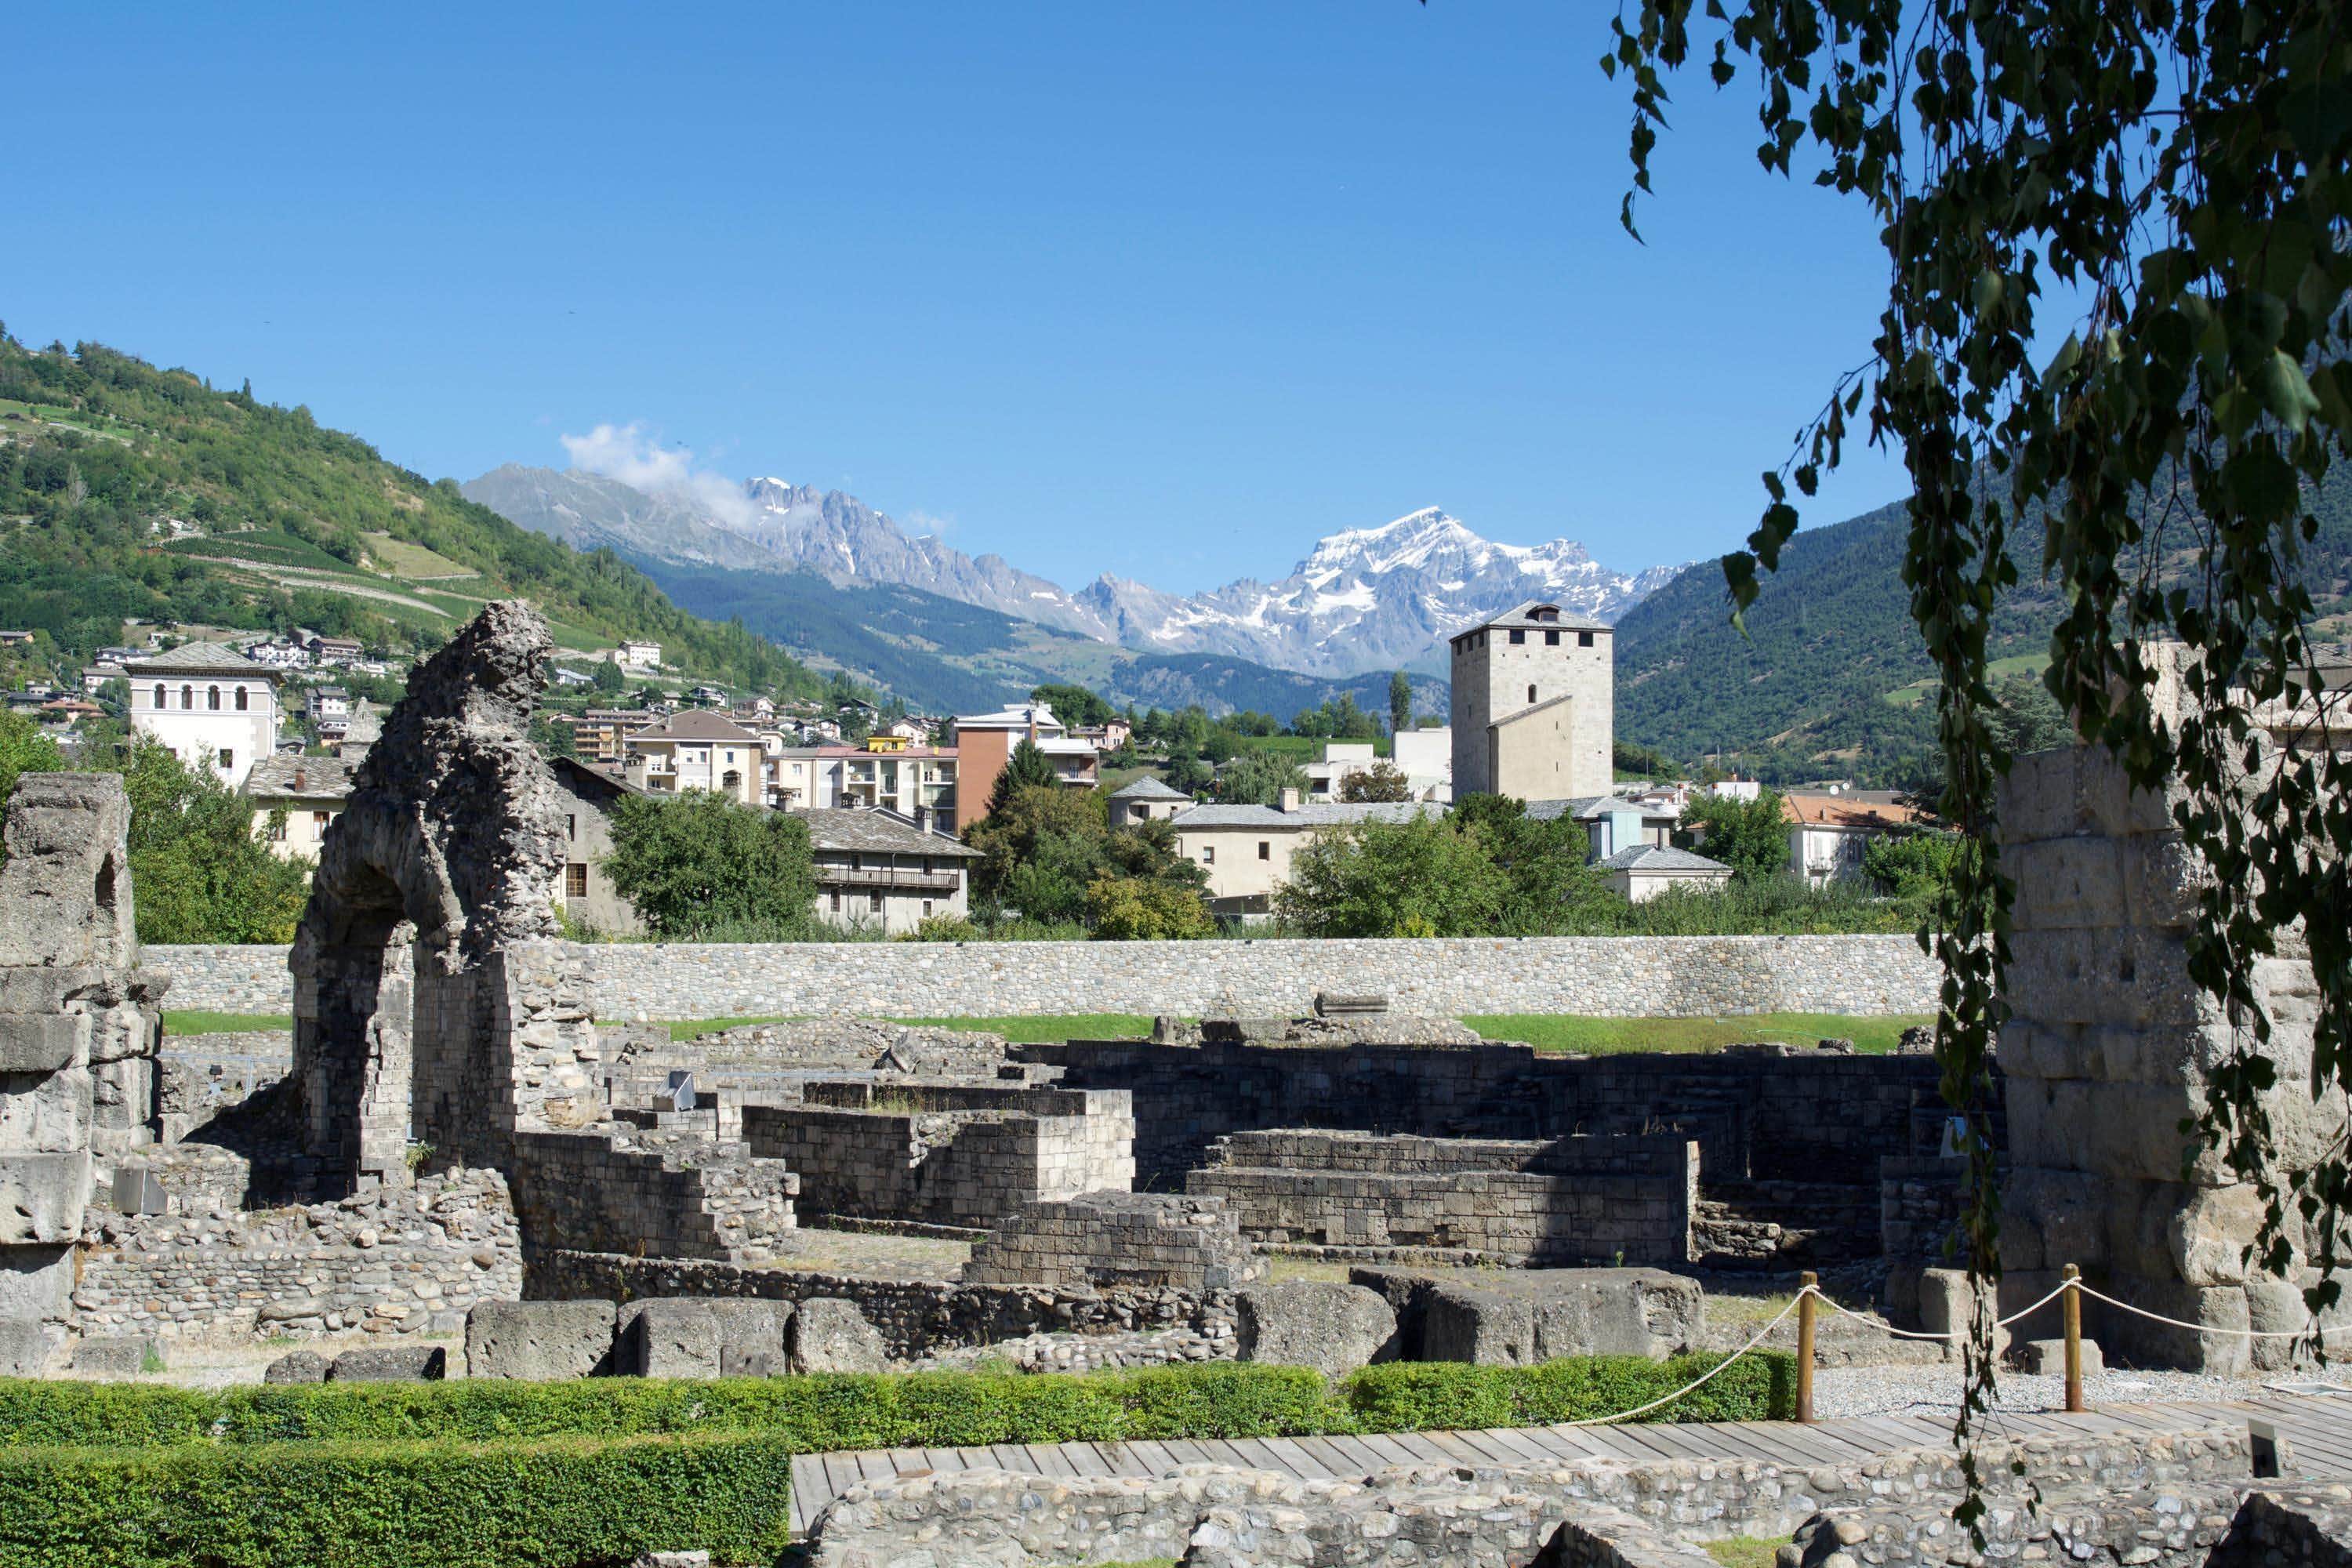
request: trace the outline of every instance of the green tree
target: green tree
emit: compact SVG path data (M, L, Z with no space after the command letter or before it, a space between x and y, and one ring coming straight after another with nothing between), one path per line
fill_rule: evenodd
M1086 899L1087 918L1097 937L1106 940L1181 940L1213 936L1216 927L1198 890L1173 880L1136 877L1103 877L1089 885Z
M543 757L552 760L559 758L577 758L575 728L571 724L551 722L546 714L534 714L530 727L530 738L534 746Z
M591 670L591 687L596 693L608 698L619 696L625 689L625 678L619 664L614 659L597 660Z
M1399 803L1412 800L1410 782L1406 774L1391 762L1382 759L1348 774L1341 784L1339 799L1347 803Z
M673 940L796 940L811 934L816 888L807 824L791 814L749 807L714 792L692 791L673 796L631 795L615 803L612 821L614 850L606 864L614 885L657 935Z
M1421 816L1395 823L1375 821L1312 834L1293 856L1290 875L1277 895L1276 909L1286 921L1309 935L1322 937L1462 936L1495 931L1511 892L1508 880L1475 834L1462 834L1438 816Z
M257 836L253 805L205 770L189 768L160 743L142 738L132 742L120 766L131 811L128 842L138 934L147 942L268 943L289 942L308 899L309 868L305 863L279 858Z
M1216 797L1224 804L1277 805L1285 789L1305 790L1308 782L1304 769L1293 760L1275 752L1253 752L1235 757L1218 771L1215 780Z
M0 710L0 811L4 811L21 773L64 771L64 763L58 744L29 718L14 711Z
M1874 885L1900 900L1932 902L1948 896L1966 842L1957 834L1929 831L1872 837L1864 846L1863 868Z
M1066 923L1091 920L1090 889L1104 879L1164 882L1183 889L1197 901L1203 872L1176 856L1173 831L1165 820L1136 825L1115 832L1108 827L1106 800L1100 794L1048 784L1024 786L1013 792L1002 806L966 831L966 843L982 853L972 875L974 905L992 920L1005 910L1017 910L1025 921Z
M1391 678L1388 696L1391 735L1412 727L1412 691L1410 679L1403 670L1397 670Z
M1764 880L1786 869L1790 857L1789 829L1780 795L1765 789L1752 802L1711 795L1694 795L1681 817L1681 834L1694 849L1732 868L1735 879L1748 881Z
M1106 723L1118 712L1110 703L1090 689L1076 684L1045 684L1033 689L1030 694L1032 701L1044 703L1051 707L1055 718L1066 725L1076 727L1097 727Z
M1002 809L1015 792L1034 787L1055 787L1056 776L1052 762L1034 742L1024 736L1011 751L1005 766L998 774L992 786L988 814L992 816Z

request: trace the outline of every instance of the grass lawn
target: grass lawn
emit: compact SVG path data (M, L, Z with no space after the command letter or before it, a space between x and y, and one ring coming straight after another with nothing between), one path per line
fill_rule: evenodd
M367 552L385 573L398 578L469 577L479 575L475 571L446 557L425 546L382 533L365 534Z
M1904 1028L1931 1022L1925 1015L1864 1017L1820 1014L1757 1014L1718 1018L1623 1018L1549 1015L1470 1016L1462 1020L1487 1039L1524 1042L1546 1052L1708 1051L1731 1044L1764 1040L1805 1044L1827 1037L1851 1037L1860 1051L1877 1055L1893 1051Z
M1114 1014L1085 1014L1077 1015L990 1017L902 1018L895 1021L906 1024L996 1033L1014 1044L1063 1042L1070 1039L1140 1038L1149 1035L1153 1022L1150 1016Z
M266 1030L291 1030L292 1021L289 1016L254 1016L193 1010L163 1012L163 1021L167 1035L177 1036Z
M1703 1548L1723 1568L1773 1568L1779 1548L1787 1542L1780 1540L1748 1536L1740 1536L1707 1542Z

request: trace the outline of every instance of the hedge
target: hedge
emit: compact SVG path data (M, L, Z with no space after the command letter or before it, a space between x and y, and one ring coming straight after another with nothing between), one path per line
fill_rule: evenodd
M584 1563L626 1562L641 1552L708 1548L718 1562L772 1563L788 1541L791 1444L770 1433L731 1432L690 1436L463 1444L197 1445L141 1450L72 1448L0 1449L0 1568L567 1568Z
M601 1378L543 1384L504 1382L266 1386L214 1391L86 1383L0 1380L0 1443L128 1449L323 1441L506 1441L568 1436L607 1438L719 1431L769 1433L801 1453L898 1447L1269 1436L1528 1425L1606 1416L1662 1396L1716 1364L1716 1357L1689 1356L1661 1363L1637 1358L1588 1358L1519 1367L1438 1363L1381 1364L1355 1373L1332 1391L1310 1370L1250 1363L1202 1364L1083 1375L937 1373L701 1380ZM1776 1352L1753 1355L1648 1420L1785 1419L1793 1408L1793 1358Z

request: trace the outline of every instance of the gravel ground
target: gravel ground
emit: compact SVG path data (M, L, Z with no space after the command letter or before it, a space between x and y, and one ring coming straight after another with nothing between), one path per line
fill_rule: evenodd
M1822 1368L1815 1376L1815 1414L1823 1419L1901 1414L1955 1415L1962 1405L1962 1372L1957 1364L1854 1366ZM2088 1405L2246 1398L2263 1391L2256 1382L2178 1372L2113 1369L2084 1377L2084 1394ZM2063 1409L2063 1378L2034 1375L2004 1370L1999 1375L1995 1409L2024 1414Z

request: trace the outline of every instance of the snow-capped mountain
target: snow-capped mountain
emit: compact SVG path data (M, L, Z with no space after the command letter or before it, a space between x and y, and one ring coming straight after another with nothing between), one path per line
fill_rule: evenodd
M1676 574L1678 566L1625 574L1604 568L1571 540L1520 547L1487 541L1437 508L1415 511L1380 527L1343 531L1320 540L1288 576L1272 584L1244 579L1206 593L1178 595L1106 574L1074 593L991 554L971 557L932 536L911 536L891 519L848 495L760 477L743 484L741 504L676 492L649 497L604 476L508 465L464 486L465 494L525 527L587 548L606 543L628 555L731 569L811 570L837 584L898 584L1145 652L1219 654L1291 670L1334 677L1425 661L1455 630L1534 596L1550 598L1577 613L1611 622Z

